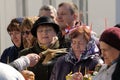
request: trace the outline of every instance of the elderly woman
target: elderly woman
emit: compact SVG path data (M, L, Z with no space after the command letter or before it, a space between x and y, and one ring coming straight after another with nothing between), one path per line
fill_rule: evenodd
M98 74L98 75L95 76L93 80L107 80L105 79L110 80L120 80L120 76L119 78L120 74L120 29L116 27L111 27L113 28L106 29L102 34L100 38L100 47L102 54L103 57L105 62L105 65L103 65Z
M57 61L53 69L50 80L67 80L65 79L66 77L69 73L73 73L78 72L78 71L83 73L84 74L88 71L86 70L92 71L94 70L96 65L98 64L99 57L96 50L95 52L95 49L98 49L94 41L92 41L94 43L92 43L91 47L89 46L89 48L87 48L89 44L90 46L91 42L92 39L91 38L91 33L90 29L89 29L85 26L82 26L75 28L72 30L71 29L69 36L70 34L71 44L71 49L69 53L64 56L60 57ZM96 53L97 55L95 55Z
M120 80L120 29L117 27L112 27L107 29L102 33L102 34L100 38L100 47L102 54L105 64L104 63L96 76L94 76L92 80ZM79 73L74 73L77 74L77 77L81 78L77 80L85 80L81 77L83 76Z
M33 27L31 31L32 35L37 38L37 44L30 48L24 50L20 52L20 56L22 55L26 55L32 53L39 54L41 57L40 62L39 60L38 64L33 67L27 68L30 70L34 72L35 76L35 80L48 80L50 76L51 72L55 62L56 62L56 60L59 55L56 56L45 64L42 64L45 62L46 58L46 56L48 60L49 57L50 59L50 55L47 57L47 56L43 55L42 55L43 53L41 52L47 53L48 50L48 53L50 49L51 51L49 52L52 52L51 48L52 49L58 49L60 48L59 43L59 39L58 41L57 35L59 31L59 27L54 21L52 18L43 16L44 17L40 17L33 25Z

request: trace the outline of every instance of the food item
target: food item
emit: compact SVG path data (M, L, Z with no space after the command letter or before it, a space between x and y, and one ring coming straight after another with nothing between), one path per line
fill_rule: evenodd
M47 50L40 53L38 54L42 57L43 56L45 56L45 58L43 62L42 63L42 64L46 64L50 62L49 61L58 55L61 55L59 54L63 55L67 53L67 49L65 48L61 48L63 49L47 49Z
M87 74L83 76L83 80L92 80L92 78L91 74Z
M33 72L28 70L24 70L21 72L25 79L26 80L35 80L35 76Z
M66 77L66 80L73 80L72 73L71 71Z
M72 74L72 72L71 72L66 76L66 80L81 80L82 78L81 73L80 72L76 72Z

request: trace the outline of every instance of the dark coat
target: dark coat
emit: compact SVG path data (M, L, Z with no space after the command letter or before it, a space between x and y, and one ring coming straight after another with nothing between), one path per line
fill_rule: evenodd
M16 46L12 46L10 47L5 49L2 54L1 57L0 62L7 63L9 63L13 61L18 58L18 55L19 51L23 49L23 47L17 48Z
M14 45L9 47L4 50L1 56L0 61L0 62L7 63L13 62L14 60L18 58L19 52L24 49L23 44L23 42L21 38L21 43L20 47L17 47L14 43L13 41L12 41Z
M89 71L93 71L94 70L96 65L98 62L98 58L92 57L90 57L86 59L82 59L79 61L77 60L72 52L68 53L70 54L66 54L66 55L59 58L58 59L55 65L51 74L51 76L50 80L67 80L65 78L67 74L71 73L69 72L75 73L73 72L78 72L81 66L81 68L80 72L84 75L85 71L85 68L91 70Z
M45 58L44 55L37 64L33 67L29 67L28 70L30 70L34 72L35 76L35 80L49 80L51 74L54 64L59 56L57 56L51 60L50 59L50 64L43 65L42 63ZM42 48L37 44L35 45L31 48L27 49L24 49L24 50L20 52L20 56L29 54L30 53L34 53L38 54L42 52L43 51L44 51L46 50ZM57 43L56 46L55 44L53 48L52 46L52 49L57 49L61 47L56 47Z
M112 75L112 80L120 80L120 55L115 69Z
M71 40L67 37L66 39L66 36L67 36L69 35L64 36L63 36L61 31L58 33L59 43L61 47L70 48L71 46Z

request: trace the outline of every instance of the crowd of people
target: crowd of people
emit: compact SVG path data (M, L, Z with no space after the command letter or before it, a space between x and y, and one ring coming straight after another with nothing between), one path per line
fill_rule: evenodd
M40 8L38 16L30 17L15 18L11 20L11 21L7 28L7 31L10 36L11 40L14 45L9 47L4 50L1 56L0 61L0 80L86 80L85 77L88 80L120 80L119 76L120 70L120 24L118 24L105 30L100 36L100 38L97 37L95 32L91 30L91 26L88 26L83 23L79 19L78 14L79 16L78 8L75 3L69 2L63 2L58 5L58 9L57 10L51 5L45 5ZM10 73L7 72L9 71Z

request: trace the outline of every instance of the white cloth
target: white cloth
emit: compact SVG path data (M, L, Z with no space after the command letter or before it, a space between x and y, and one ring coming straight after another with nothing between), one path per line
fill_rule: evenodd
M0 80L25 80L21 74L20 72L19 72L15 69L9 65L5 64L0 62Z
M116 63L115 63L112 65L107 69L107 65L103 65L100 70L96 76L94 76L92 80L111 80L111 78L116 66Z
M30 60L25 56L23 56L17 59L13 62L12 61L12 65L14 65L14 67L18 69L20 71L21 71L30 65Z

